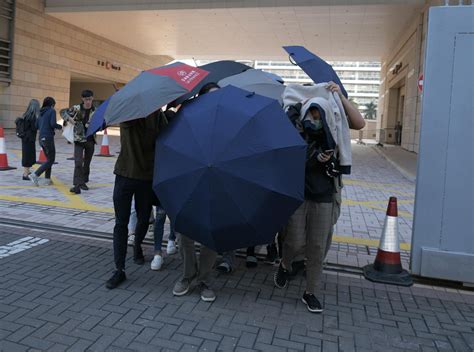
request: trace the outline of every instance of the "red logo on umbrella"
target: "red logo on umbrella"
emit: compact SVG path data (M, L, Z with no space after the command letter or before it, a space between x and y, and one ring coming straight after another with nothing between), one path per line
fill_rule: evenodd
M147 72L160 75L167 76L175 80L176 82L189 91L193 89L208 73L207 71L187 65L183 64L179 64L175 65L162 67L150 70Z

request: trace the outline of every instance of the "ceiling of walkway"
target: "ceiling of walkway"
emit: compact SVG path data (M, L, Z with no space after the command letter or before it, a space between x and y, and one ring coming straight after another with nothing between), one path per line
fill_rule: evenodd
M151 55L167 55L177 58L215 59L222 58L245 59L285 59L286 55L280 46L287 45L302 45L323 57L330 60L355 60L380 59L392 46L407 25L412 21L422 8L425 1L347 1L358 5L269 6L263 6L256 0L253 7L229 7L215 6L219 1L205 2L209 8L196 8L197 6L181 9L169 7L165 9L148 6L147 11L140 7L108 7L104 5L100 7L88 6L72 8L53 6L55 1L47 1L47 11L50 15L143 53ZM319 2L312 3L340 3L343 1L333 1ZM282 1L265 1L266 5ZM291 0L284 3L291 4Z

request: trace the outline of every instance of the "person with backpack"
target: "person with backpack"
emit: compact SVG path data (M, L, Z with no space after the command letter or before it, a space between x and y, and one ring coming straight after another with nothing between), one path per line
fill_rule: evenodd
M31 173L30 169L36 162L36 149L35 145L37 132L36 122L40 115L40 105L39 101L35 99L31 99L26 111L22 116L17 118L15 122L16 126L16 134L22 141L22 160L23 174L22 179L28 181L31 179L28 177Z
M54 164L56 151L55 150L55 144L54 140L55 130L61 130L62 126L56 123L56 112L54 108L56 103L54 98L50 97L46 97L43 102L39 117L36 122L36 127L39 131L39 141L46 157L47 161L43 164L33 173L28 176L35 186L39 186L39 177L45 171L45 185L52 185L51 176L52 165Z

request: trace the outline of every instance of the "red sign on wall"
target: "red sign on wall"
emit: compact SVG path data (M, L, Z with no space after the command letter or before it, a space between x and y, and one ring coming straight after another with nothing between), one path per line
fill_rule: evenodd
M423 90L424 77L423 73L421 73L418 79L418 89L421 94Z

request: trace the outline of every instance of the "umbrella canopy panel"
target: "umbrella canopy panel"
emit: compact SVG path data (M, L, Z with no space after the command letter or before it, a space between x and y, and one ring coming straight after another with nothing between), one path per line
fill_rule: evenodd
M232 86L229 86L200 97L182 108L172 124L157 140L155 160L154 189L178 231L213 249L220 251L241 248L270 242L303 200L304 192L304 172L306 153L306 144L300 137L276 101Z

